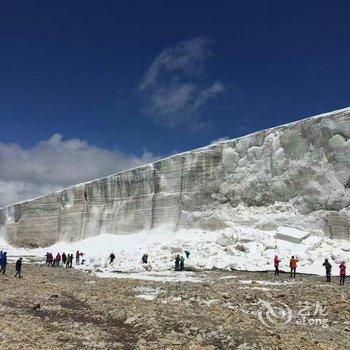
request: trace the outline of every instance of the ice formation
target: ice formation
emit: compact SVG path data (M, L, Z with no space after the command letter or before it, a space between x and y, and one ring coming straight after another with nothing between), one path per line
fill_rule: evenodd
M240 138L221 142L199 149L175 155L153 163L72 187L38 198L19 203L0 209L0 234L7 243L19 247L43 247L52 245L70 247L83 246L86 241L112 240L121 257L126 259L124 268L131 270L139 263L139 255L133 260L131 252L139 254L142 250L157 251L158 256L154 261L154 268L168 268L169 256L188 247L192 252L194 268L208 267L251 269L264 269L277 250L281 255L299 252L302 261L301 265L311 267L316 260L328 255L334 260L346 258L350 233L350 108L347 108L262 131ZM103 257L113 247L104 245ZM130 247L120 249L127 240ZM95 252L96 257L103 252Z

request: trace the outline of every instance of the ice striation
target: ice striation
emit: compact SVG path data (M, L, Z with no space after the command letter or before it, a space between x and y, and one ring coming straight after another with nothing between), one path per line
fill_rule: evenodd
M175 232L180 229L199 229L207 231L216 231L237 226L246 226L268 231L287 226L315 232L320 231L331 238L350 239L350 108L347 108L254 133L244 137L221 142L199 149L175 155L150 164L78 185L31 200L19 203L0 209L0 234L9 243L18 246L48 246L60 241L72 242L103 234L123 235L154 229L165 224Z

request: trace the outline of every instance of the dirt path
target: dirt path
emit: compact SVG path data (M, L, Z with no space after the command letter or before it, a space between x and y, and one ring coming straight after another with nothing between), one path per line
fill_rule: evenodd
M208 272L195 275L203 282L189 282L167 283L126 279L103 279L71 269L59 268L49 268L39 265L27 264L23 267L24 279L15 279L12 274L13 265L8 266L8 276L0 276L0 349L208 349L350 349L350 328L349 283L344 287L339 287L335 278L331 285L327 285L323 278L307 276L298 277L295 282L289 280L287 275L282 275L276 280L272 274L236 272ZM266 302L283 302L279 305L285 312L283 317L266 311ZM304 320L304 325L296 322L298 312L312 312ZM292 319L288 318L291 309Z

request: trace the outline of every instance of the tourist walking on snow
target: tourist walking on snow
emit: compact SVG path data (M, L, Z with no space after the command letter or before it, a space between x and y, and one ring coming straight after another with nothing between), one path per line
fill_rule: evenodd
M323 264L324 268L325 266L326 272L326 280L327 282L331 282L331 272L332 266L329 262L327 258L326 258Z
M279 273L279 263L282 261L277 257L279 256L275 255L274 260L275 274L274 272L275 277L277 275L278 277Z
M295 279L296 275L296 270L298 261L299 261L297 257L292 256L292 258L290 260L291 277L291 278L294 277Z
M0 273L1 271L3 275L5 274L7 265L7 252L3 252L2 255L1 262L1 266Z
M345 284L346 270L346 266L344 261L339 265L340 271L340 285L344 285Z
M16 262L15 269L16 273L15 271L15 277L19 276L17 277L22 278L21 274L22 262L22 258L19 258Z
M147 264L148 262L148 255L146 252L142 257L142 262L143 264Z
M112 252L109 257L110 259L110 264L112 264L115 258L115 254Z

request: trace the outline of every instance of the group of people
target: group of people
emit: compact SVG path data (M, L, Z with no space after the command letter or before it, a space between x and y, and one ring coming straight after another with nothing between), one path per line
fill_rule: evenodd
M291 278L296 277L296 272L297 264L299 261L297 257L292 256L290 260L290 276ZM274 260L274 265L275 271L274 275L276 276L276 275L278 276L280 271L279 269L279 265L281 261L277 255L275 255Z
M52 253L48 252L46 254L46 266L59 267L61 266L72 267L74 258L73 254L57 253L56 257L54 258ZM185 267L185 259L188 259L190 255L190 251L184 251L183 255L177 254L175 258L175 271L183 271ZM0 273L5 274L7 266L7 252L3 251L0 251ZM290 278L296 277L296 273L297 265L299 261L297 257L292 256L289 263L290 271ZM340 272L340 285L345 285L346 269L346 265L344 261L342 261L339 266ZM332 266L327 258L323 264L326 271L326 281L331 283L331 276ZM280 267L281 260L276 254L273 261L275 270L274 275L278 276L280 272L279 265ZM15 270L15 277L21 277L22 259L21 257L16 261ZM75 255L76 265L84 264L84 258L80 263L80 258L84 256L84 254L78 250ZM142 256L141 260L143 264L148 264L148 254L146 253ZM113 263L116 254L111 253L109 257L110 263Z
M185 253L180 256L179 253L175 258L175 271L182 271L184 270L185 258L186 257L188 259L190 255L190 252L186 251L183 252Z
M185 266L185 256L187 260L188 259L190 255L190 252L188 251L184 251L184 252L180 257L179 253L175 258L175 271L183 271ZM144 264L148 264L148 254L146 253L144 253L141 259L142 263ZM112 264L115 258L115 254L112 252L109 257L109 263Z
M74 256L73 254L68 254L66 255L64 251L61 256L60 252L59 254L58 252L55 258L54 258L52 253L48 252L46 254L46 266L50 266L55 267L65 266L71 268L73 264ZM80 263L80 257L84 256L84 253L82 253L78 250L75 255L76 263L78 266ZM84 260L82 260L82 265L84 262Z
M340 275L340 285L344 285L345 284L346 270L346 266L345 261L342 261L339 266L340 272L339 277ZM327 258L326 258L323 264L324 268L325 266L326 274L326 280L327 282L331 282L331 274L332 266Z
M290 276L291 278L295 278L296 274L297 264L299 261L297 257L292 256L290 260L289 267L290 265ZM346 271L346 265L344 261L342 261L339 266L340 272L340 285L344 285L345 283ZM325 268L326 272L326 280L327 282L331 282L331 274L332 266L327 258L326 258L323 264ZM279 269L279 265L281 261L277 255L275 255L273 263L274 263L275 272L274 274L278 276L280 271Z
M1 265L0 272L4 275L5 275L7 266L7 252L3 251L0 251L0 267ZM15 266L15 277L17 277L21 278L22 259L21 257L17 259Z

